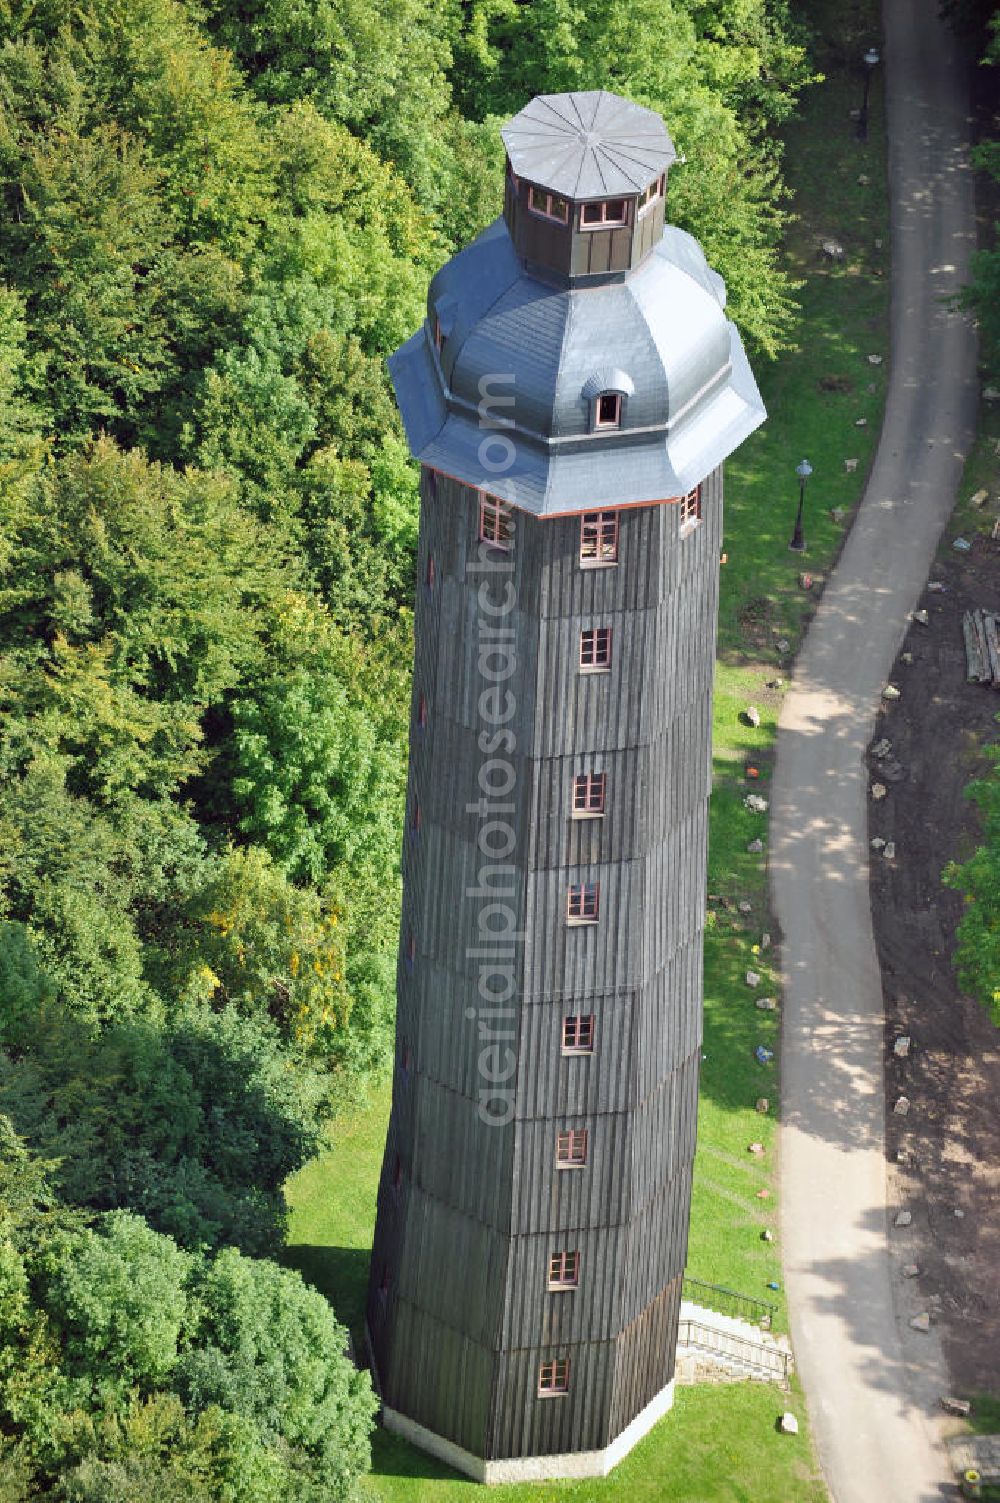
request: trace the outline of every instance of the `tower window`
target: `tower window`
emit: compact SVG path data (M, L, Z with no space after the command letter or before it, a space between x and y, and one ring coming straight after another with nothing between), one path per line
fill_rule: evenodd
M661 174L658 178L648 185L637 201L637 209L640 214L662 196L665 184L665 175Z
M588 1135L585 1129L563 1131L557 1135L557 1151L556 1160L558 1168L572 1168L585 1166L587 1161Z
M701 487L699 484L680 499L680 519L679 526L682 533L692 530L702 521L702 504Z
M482 494L480 501L479 540L501 549L510 550L513 540L513 527L509 507L496 498Z
M619 427L621 423L622 401L620 393L614 392L603 392L597 398L595 418L595 427L602 428Z
M569 205L566 199L533 186L529 191L529 206L532 211L541 216L566 225L569 219Z
M581 228L590 229L625 224L627 220L627 202L624 198L605 201L582 205L580 220Z
M605 811L606 773L579 773L574 777L573 815L579 817L602 815Z
M568 893L567 914L568 922L578 924L597 923L599 919L599 883L586 883L571 886Z
M580 656L580 666L582 670L608 670L611 664L611 629L606 627L581 631Z
M592 1015L568 1015L563 1018L562 1054L592 1054L594 1049L595 1027L595 1019Z
M606 510L584 513L581 520L580 562L583 567L618 563L618 511Z
M537 1392L539 1397L549 1397L567 1394L569 1390L569 1358L540 1363Z
M551 1255L548 1262L547 1287L551 1290L577 1288L579 1281L579 1251L562 1251Z

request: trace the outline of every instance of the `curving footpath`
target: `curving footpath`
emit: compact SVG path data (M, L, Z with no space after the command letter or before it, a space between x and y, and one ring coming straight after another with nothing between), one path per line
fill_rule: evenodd
M892 238L891 369L884 426L865 497L805 641L780 721L771 818L771 890L782 937L784 1004L782 1047L782 1233L793 1341L821 1463L835 1503L927 1503L953 1494L935 1412L949 1383L937 1339L909 1329L911 1286L898 1275L907 1250L886 1203L882 991L871 925L867 875L867 778L863 760L880 697L954 500L975 421L975 345L970 325L941 302L963 283L975 233L971 174L967 167L968 77L953 38L938 19L936 0L886 0L884 11Z

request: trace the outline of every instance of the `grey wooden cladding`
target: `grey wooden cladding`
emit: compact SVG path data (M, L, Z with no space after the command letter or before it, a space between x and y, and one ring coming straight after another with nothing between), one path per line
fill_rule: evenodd
M686 1249L701 1037L701 973L718 557L723 497L720 471L703 485L703 523L682 536L678 504L622 510L616 566L581 568L579 516L541 520L517 514L511 554L479 546L479 494L454 481L425 473L423 480L402 924L398 967L397 1068L379 1200L367 1317L384 1397L392 1407L478 1456L497 1458L604 1448L670 1380ZM489 858L481 851L480 771L493 753L484 750L479 655L484 621L511 630L517 659L499 691L511 693L510 734L494 754L513 768L510 854ZM483 907L493 893L509 905L519 937L509 947L510 998L493 1011L482 996ZM511 1063L512 1111L502 1126L482 1120L483 1050ZM604 816L573 818L573 778L581 771L603 771L607 778ZM580 673L579 633L597 625L613 629L610 673ZM568 887L600 883L600 922L576 927L565 920ZM568 1013L594 1015L593 1054L563 1054L562 1021ZM557 1251L580 1252L580 1285L566 1292L547 1289L548 1258ZM537 1396L539 1363L569 1357L570 1392L557 1398ZM556 1162L556 1135L571 1128L587 1131L586 1166L561 1169ZM501 617L484 616L483 602L501 602L509 579L517 607Z

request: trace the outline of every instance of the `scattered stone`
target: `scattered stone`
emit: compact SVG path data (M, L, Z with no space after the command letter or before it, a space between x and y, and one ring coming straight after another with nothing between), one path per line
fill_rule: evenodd
M979 488L970 498L970 503L973 507L980 508L985 504L988 499L988 490L984 488Z
M761 722L760 713L756 706L751 705L744 711L743 716L745 722L755 728L759 727Z
M870 843L873 850L880 851L886 847L886 841L881 837L874 837Z
M837 240L831 238L822 241L820 246L821 254L831 260L839 261L844 259L845 253L843 245Z
M930 580L927 585L928 592L935 593L943 593L947 592L947 586L943 581L935 580Z
M992 386L987 386L982 393L984 400L990 402L1000 400L1000 390Z
M895 1154L896 1162L902 1165L907 1165L910 1161L910 1153L908 1148L904 1145L900 1145L897 1149Z
M778 691L783 690L785 686L783 680L779 678L766 681L765 687L772 690Z
M853 473L857 470L858 462L858 458L845 458L843 462L846 473Z
M776 644L777 650L781 653L787 653L790 649L790 641L786 638L779 638Z
M924 626L929 626L929 613L924 609L919 609L913 612L912 620Z
M964 1219L965 1213L963 1209L959 1208L955 1208L953 1213L956 1219Z
M756 999L755 1005L758 1010L765 1011L775 1011L777 1008L777 1000L773 997L767 996Z
M766 1187L756 1192L756 1198L764 1200L769 1199L771 1194L770 1189Z
M868 422L867 418L861 417L855 421L855 426L859 428L864 428L868 426Z
M742 914L746 915L752 913L752 905L749 901L744 899L739 901L738 905L738 911Z
M759 779L760 775L759 769L755 766L751 765L745 768L745 776L750 779L754 780Z
M912 1213L907 1210L900 1210L896 1215L894 1222L894 1227L902 1228L910 1226L912 1222Z
M762 853L764 848L762 840L758 838L748 843L747 848L748 853L754 854L758 854Z
M880 251L883 247L883 242L882 238L875 238L874 243L874 248Z
M891 841L886 843L883 854L886 859L891 860L895 859L896 852L895 843Z
M799 574L798 581L799 587L805 591L811 591L814 582L812 573L804 572Z
M922 1312L911 1318L909 1322L910 1327L916 1331L923 1333L927 1333L930 1328L930 1317L928 1312Z
M971 542L965 538L960 536L955 538L952 545L955 550L963 553L967 553L971 552L972 546Z
M872 748L872 755L875 759L880 760L886 759L891 751L891 743L889 739L882 737Z
M883 689L882 697L887 700L893 701L899 699L901 692L898 687L890 683Z
M868 363L874 366L880 366L884 357L878 354L869 354L867 357Z
M905 1095L899 1097L896 1101L893 1108L894 1114L902 1116L907 1116L910 1106L909 1100Z
M781 1417L779 1424L780 1433L798 1435L799 1431L798 1421L793 1413L786 1411Z
M842 525L845 521L848 513L841 507L835 507L830 510L831 519L838 525Z
M901 1035L896 1038L894 1042L893 1051L896 1057L904 1058L909 1055L911 1044L911 1038L907 1035Z
M755 1109L758 1113L764 1115L769 1112L769 1099L767 1098L761 1097L756 1099Z
M768 805L767 800L761 796L756 794L748 794L744 800L745 807L751 812L758 813L762 813L766 812Z
M773 1058L773 1051L761 1044L757 1044L754 1051L755 1057L760 1064L768 1064Z
M862 173L857 176L857 182L859 186L868 186L870 182L870 178L868 174Z
M772 942L772 938L769 931L764 931L761 936L760 947L762 951L767 951L770 947Z
M941 1396L941 1407L948 1413L962 1418L970 1416L972 1407L970 1401L951 1396Z
M874 782L871 786L871 796L874 801L879 801L885 798L888 791L886 785L880 782Z
M901 1273L904 1278L910 1279L918 1276L920 1271L919 1265L913 1263L909 1263L902 1266Z
M907 665L913 664L913 654L909 651L904 651L901 655L901 662Z
M754 1142L749 1144L747 1150L751 1155L760 1156L764 1154L764 1145L759 1142Z
M770 1228L764 1228L761 1233L761 1240L768 1244L774 1241L774 1234Z
M748 969L745 975L745 979L747 986L753 988L759 985L761 980L761 975L752 969Z

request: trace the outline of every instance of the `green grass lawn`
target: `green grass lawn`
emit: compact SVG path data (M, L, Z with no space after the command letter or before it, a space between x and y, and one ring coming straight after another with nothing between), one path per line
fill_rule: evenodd
M767 928L766 815L751 815L742 802L750 790L767 796L781 690L767 685L782 676L817 597L797 584L802 569L821 579L836 555L846 523L862 492L880 422L888 356L888 249L880 79L873 89L869 146L857 143L848 114L860 97L860 71L852 62L876 34L870 0L814 5L812 22L840 38L851 66L829 44L818 53L828 80L811 91L801 119L788 128L787 167L799 217L787 247L793 268L804 280L800 350L759 373L770 419L727 465L726 523L716 699L709 891L713 898L706 937L704 1053L688 1270L693 1276L776 1302L778 1330L785 1324L781 1275L776 1167L777 1063L758 1064L752 1051L759 1042L776 1051L779 1014L757 1011L754 997L779 994L763 934ZM675 1408L607 1480L494 1489L490 1497L540 1503L556 1498L677 1500L681 1503L814 1503L827 1497L812 1459L801 1393L744 1384L679 1390ZM328 1295L341 1318L359 1333L389 1092L384 1085L373 1089L367 1108L336 1124L329 1149L290 1181L291 1229L287 1259ZM438 1503L473 1495L473 1485L381 1431L375 1437L370 1496L388 1503ZM806 493L806 558L788 552L798 494L795 466L805 456L815 469ZM803 1424L798 1438L775 1435L775 1419L788 1404ZM819 259L817 243L831 237L844 245L844 260ZM749 703L761 711L757 730L740 719ZM763 855L746 851L757 836L766 843ZM747 987L747 969L761 973L760 986ZM764 1143L762 1158L746 1152L751 1141ZM766 1116L754 1108L760 1096L771 1103ZM765 1226L776 1234L772 1243L761 1240Z

